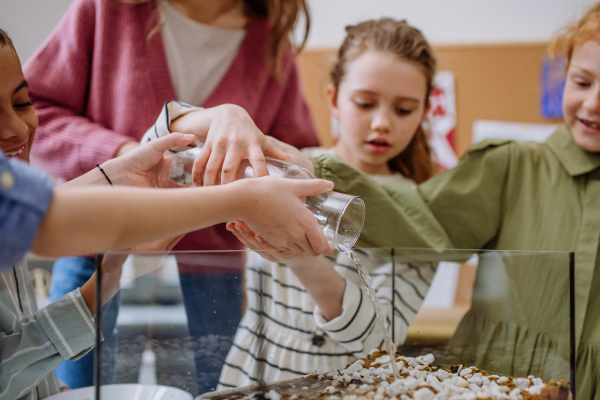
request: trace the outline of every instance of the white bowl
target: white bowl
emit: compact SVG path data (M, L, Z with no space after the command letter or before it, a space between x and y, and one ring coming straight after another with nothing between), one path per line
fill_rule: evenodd
M100 393L100 400L192 400L192 395L180 389L172 387L159 385L127 384L115 384L111 385L102 385ZM60 393L46 398L46 400L95 400L95 387L91 386L72 390Z

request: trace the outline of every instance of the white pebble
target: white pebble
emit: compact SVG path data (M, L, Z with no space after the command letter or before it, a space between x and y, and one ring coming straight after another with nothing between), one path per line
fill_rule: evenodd
M532 379L534 385L539 386L543 386L545 385L542 379L540 378L536 378Z
M332 394L336 392L338 390L333 386L329 386L325 388L324 393L330 393Z
M459 364L459 367L457 371L457 374L460 374L461 370L462 372L463 367L462 363L460 366Z
M495 381L499 384L509 383L507 382L509 382L509 378L507 377L502 377L496 380L498 381Z
M417 388L419 384L418 380L412 377L408 377L404 382L404 386L408 388L409 389L415 389Z
M385 387L389 386L390 385L389 382L385 381L382 381L380 384L380 386Z
M429 374L427 378L427 382L428 384L439 392L443 390L441 383L434 374Z
M416 371L416 374L413 376L417 379L426 379L428 375L427 371Z
M465 392L461 397L461 399L466 400L475 400L477 399L477 395L475 393L469 392Z
M514 388L509 394L509 398L510 396L511 400L518 400L520 396L521 390L517 388Z
M390 356L386 354L378 358L374 361L375 364L379 363L382 364L386 364L391 362L391 360Z
M281 400L282 398L282 397L279 393L274 390L270 390L269 392L264 395L265 398L273 400Z
M361 370L362 368L362 364L359 364L355 363L346 368L347 369L342 369L340 372L345 375L348 374L353 374L353 373Z
M451 374L446 371L447 370L440 369L439 370L435 372L436 377L441 381L443 381L449 378L450 378Z
M513 379L513 382L517 388L522 389L524 389L530 386L531 382L530 383L529 379L523 378L515 378L517 379Z
M455 376L452 380L455 385L459 387L465 388L468 387L468 382L464 379L460 377Z
M535 395L540 395L541 393L541 391L544 386L538 386L536 385L524 390L530 391L529 392L530 394Z
M430 390L427 388L421 388L413 393L413 399L416 400L432 400L434 397L434 393Z
M407 358L406 361L408 362L409 366L414 367L418 365L419 365L419 363L416 359L412 358Z
M398 385L394 386L390 385L390 386L386 388L386 393L387 391L388 396L393 397L404 394L408 393L408 388L402 385Z
M468 387L471 391L475 392L479 392L481 390L479 386L475 384L470 383Z
M474 376L472 377L467 379L467 382L474 384L478 386L482 386L483 382L482 378L479 376Z
M428 365L432 364L435 360L435 359L434 355L430 353L431 354L424 355L423 358L423 362L427 365Z
M464 377L464 376L472 373L472 369L470 368L466 368L462 370L459 375Z

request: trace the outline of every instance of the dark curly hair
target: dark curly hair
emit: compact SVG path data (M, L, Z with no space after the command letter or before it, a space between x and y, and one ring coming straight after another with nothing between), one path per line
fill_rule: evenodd
M11 39L8 35L4 30L0 29L0 47L8 46L14 50L15 50L14 44L13 43Z

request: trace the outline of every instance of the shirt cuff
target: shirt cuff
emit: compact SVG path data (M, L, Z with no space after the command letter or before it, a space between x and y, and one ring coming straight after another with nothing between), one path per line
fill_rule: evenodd
M81 295L78 288L37 312L36 317L40 322L43 329L63 359L73 361L78 359L87 353L96 343L95 326L95 322L93 317Z
M140 143L143 144L155 139L166 136L171 133L170 126L174 120L186 114L203 108L193 106L186 103L170 100L164 105L154 125L148 129L141 139Z
M318 307L315 307L314 315L317 326L325 332L329 337L348 348L353 347L347 345L353 342L361 342L369 333L375 322L375 314L373 306L366 293L355 283L345 278L346 283L346 287L344 292L342 306L343 310L341 315L329 321L323 317Z

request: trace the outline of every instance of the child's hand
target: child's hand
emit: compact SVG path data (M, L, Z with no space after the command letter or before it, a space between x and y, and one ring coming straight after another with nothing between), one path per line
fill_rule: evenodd
M303 180L297 180L274 177L263 177L236 182L242 189L240 195L244 197L241 201L241 217L233 217L243 221L265 241L271 245L270 249L275 248L288 254L293 253L307 253L311 255L321 254L325 255L330 254L333 250L326 239L314 216L301 199L330 191L334 187L331 182L319 179Z
M280 250L266 241L258 235L243 221L231 221L227 223L226 228L235 235L242 244L249 249L257 252L264 258L272 262L282 263L300 254L296 252L285 252Z
M156 174L157 174L156 167L163 159L164 152L172 148L189 145L195 140L195 136L191 134L174 133L158 139L153 140L121 156L104 163L102 167L113 184L141 187L156 187L157 183Z
M227 228L247 247L271 262L284 263L289 267L291 271L298 279L318 306L322 315L328 320L335 318L343 313L342 303L345 286L345 281L335 270L332 265L325 257L281 251L276 248L252 231L250 227L241 221L232 221L227 224Z
M267 141L274 147L275 147L287 154L290 158L290 162L304 168L310 172L314 175L315 171L314 165L310 158L308 157L295 147L270 136L266 136Z
M225 184L234 181L241 161L247 158L254 171L255 178L269 175L264 157L270 157L290 162L290 158L286 153L268 141L245 110L237 105L226 104L214 108L192 112L174 120L171 125L173 131L193 133L205 142L203 149L195 160L192 175L195 186ZM220 182L217 180L220 172Z

